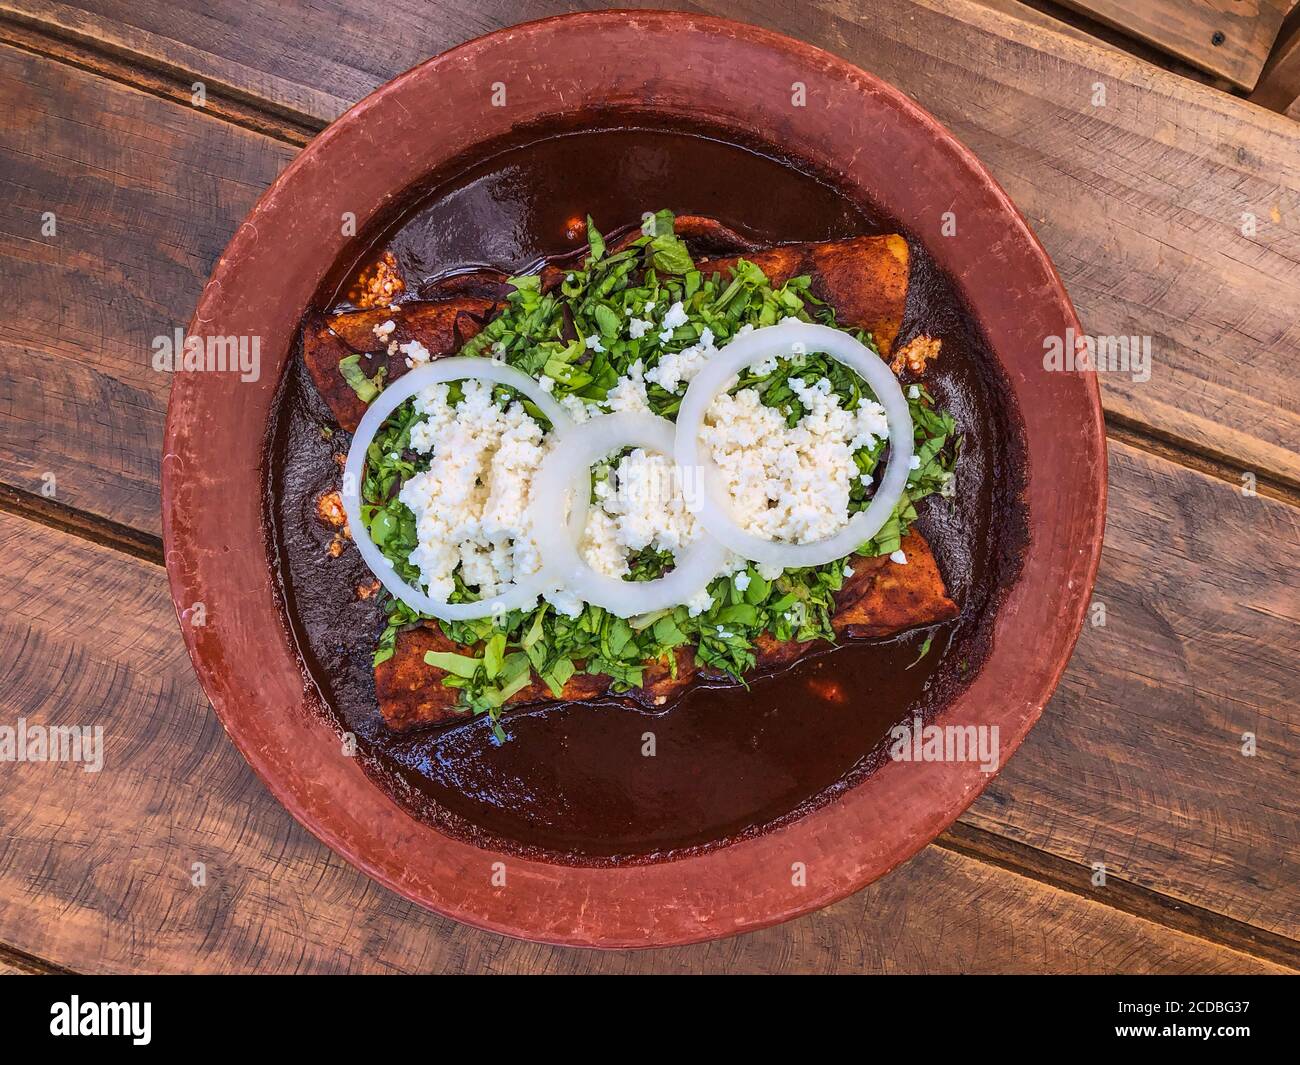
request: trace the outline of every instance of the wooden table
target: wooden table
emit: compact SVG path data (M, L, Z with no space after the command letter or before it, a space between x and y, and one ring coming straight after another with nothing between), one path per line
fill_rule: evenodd
M897 872L832 908L771 930L697 947L641 953L580 952L505 940L431 915L377 887L313 839L273 801L229 743L191 674L161 570L158 456L170 380L150 367L151 339L186 323L215 259L258 195L310 137L360 96L429 55L493 28L585 4L462 0L310 3L0 0L0 276L10 309L0 332L0 723L100 724L108 740L102 773L63 764L0 765L0 971L473 971L1276 972L1300 968L1300 686L1296 670L1300 484L1300 125L1148 63L1008 2L704 0L691 7L770 26L831 49L905 89L977 152L1032 221L1092 333L1154 337L1151 380L1101 375L1110 441L1110 513L1094 613L1059 691L1023 748L957 825Z

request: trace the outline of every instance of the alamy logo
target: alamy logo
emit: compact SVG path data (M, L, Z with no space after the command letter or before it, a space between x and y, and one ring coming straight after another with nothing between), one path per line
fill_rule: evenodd
M56 1036L130 1036L134 1045L148 1045L151 1040L151 1003L99 1002L83 1002L74 994L68 1002L56 1002L51 1005L50 1034Z
M182 328L176 327L172 336L158 335L152 341L152 368L160 372L237 372L242 382L257 381L260 375L260 336L210 336L186 335Z
M103 726L53 725L28 724L25 718L19 717L15 726L0 725L0 763L65 762L82 763L85 772L98 773L103 767Z
M998 769L1000 757L1000 726L970 725L925 725L920 717L913 717L911 721L894 726L890 731L889 757L894 761L913 762L977 762L984 773L991 773Z
M1066 330L1065 336L1049 336L1044 338L1043 368L1048 371L1063 372L1088 371L1129 374L1133 383L1144 383L1150 380L1152 360L1152 338L1148 336L1096 336L1076 333L1072 327Z

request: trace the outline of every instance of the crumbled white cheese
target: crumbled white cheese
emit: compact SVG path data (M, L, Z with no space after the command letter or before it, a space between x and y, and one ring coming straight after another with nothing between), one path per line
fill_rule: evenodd
M653 322L645 319L631 318L628 322L628 333L630 339L640 339L649 330L653 328Z
M587 421L596 414L602 413L601 409L595 404L590 404L580 397L571 393L563 396L559 399L560 404L575 422L580 424Z
M598 335L593 335L585 338L585 345L587 349L597 352L603 352L606 350L602 344Z
M602 506L595 506L590 509L579 548L582 557L593 570L608 577L621 578L628 573L628 561L626 548L620 543L618 521Z
M699 534L696 520L688 505L673 458L635 448L611 466L605 478L594 485L595 504L591 509L578 547L583 558L598 573L619 579L627 574L629 556L647 547L677 555ZM560 402L578 423L604 412L649 412L643 365L638 359L610 389L603 403L588 403L571 395L562 397ZM688 606L697 614L709 608L713 601L705 594L694 598Z
M907 394L909 399L915 400L920 398L920 388L916 383L909 386Z
M645 380L659 385L667 391L675 393L682 390L717 352L712 343L712 332L706 329L708 340L707 345L703 334L699 343L688 347L679 352L670 352L663 355L655 366L645 372Z
M699 592L688 600L686 604L688 612L688 616L695 617L708 610L712 607L714 601L706 589Z
M665 314L662 321L663 329L659 334L660 341L667 342L671 340L675 329L687 323L688 318L681 301L676 301Z
M392 320L388 320L373 327L372 332L377 338L384 339L388 337L396 328L396 323Z
M846 578L852 577L855 572L850 565L846 564L843 568L843 576Z
M545 451L542 430L517 401L502 410L492 398L492 384L473 380L462 382L463 402L452 407L447 383L433 384L415 396L415 408L424 417L412 425L411 446L417 453L430 455L430 467L407 480L398 497L415 514L418 543L410 556L431 596L446 599L454 589L453 575L459 567L463 581L486 597L495 595L517 577L535 573L541 563L525 519L531 482Z
M890 558L892 562L901 565L907 564L907 558L904 552L900 548L891 553Z
M406 357L405 361L408 368L412 368L429 363L431 359L431 354L422 342L418 340L412 340L400 345L400 350Z
M584 559L598 572L610 577L620 577L628 573L628 555L646 548L678 554L699 534L695 517L689 510L679 485L674 462L670 457L634 448L610 468L607 479L596 483L596 505L591 508L580 546Z
M556 384L553 378L543 375L538 381L538 386L543 392L552 393Z
M650 412L650 407L646 391L643 364L638 359L629 368L627 375L618 379L608 392L604 402L610 413L628 412Z
M799 378L791 378L788 383L807 411L791 429L780 411L763 405L757 390L746 388L731 396L724 390L712 401L700 437L717 468L734 518L746 532L766 539L806 544L834 534L847 523L851 482L858 474L852 455L861 448L871 446L888 432L882 407L870 402L850 411L844 409L826 377L810 384Z
M518 401L503 409L492 399L492 385L472 380L461 384L464 400L453 408L446 383L431 386L414 397L420 419L412 427L411 448L430 457L429 469L407 480L399 497L416 515L419 544L410 556L430 594L444 599L452 593L455 573L485 596L496 595L516 577L535 573L541 563L525 519L532 480L550 444ZM764 406L753 388L715 397L700 438L720 472L737 521L751 534L800 544L831 535L846 523L849 487L857 472L851 456L888 433L883 410L871 401L846 411L825 378L810 382L795 377L788 382L807 412L792 429L781 412ZM676 555L698 535L697 519L688 507L672 458L636 448L615 462L601 481L578 548L595 571L617 578L627 575L630 556L648 547ZM638 360L599 403L566 394L558 401L578 423L605 412L648 411L647 380L673 391L681 389L716 350L711 332L704 330L697 345L664 358L648 372ZM741 592L752 583L745 560L732 556L724 569ZM560 612L575 616L584 604L569 592L546 596ZM714 604L705 590L686 603L690 616L698 616ZM401 346L412 363L428 361L428 351L417 340ZM756 571L767 581L779 578L783 567L759 564ZM686 321L680 303L663 320ZM553 392L554 380L543 376L540 387Z

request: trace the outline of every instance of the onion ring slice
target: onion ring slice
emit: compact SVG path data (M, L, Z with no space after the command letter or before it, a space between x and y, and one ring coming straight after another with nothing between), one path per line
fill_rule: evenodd
M470 603L454 604L432 597L402 580L371 538L361 518L360 494L368 446L384 422L399 405L430 384L470 379L484 380L512 388L532 401L550 420L553 433L561 433L573 426L572 420L562 406L530 377L516 368L481 357L448 357L410 371L381 392L366 411L352 439L345 465L341 496L352 537L368 567L392 595L419 613L446 620L468 620L491 616L514 609L526 609L536 601L541 585L541 572L511 585L498 595Z
M676 433L673 423L648 413L624 412L599 416L568 429L541 463L533 482L530 517L534 537L543 558L544 591L562 590L624 618L684 604L707 587L722 570L728 553L702 526L698 535L677 555L674 568L663 577L648 581L627 581L597 573L579 554L579 543L589 508L589 468L601 458L625 446L640 447L672 457Z
M791 568L818 566L848 556L878 532L890 517L905 488L913 452L913 426L906 399L894 374L880 357L847 333L822 325L793 321L758 329L728 343L693 377L680 406L676 426L675 458L680 468L701 470L703 486L696 517L710 534L736 554L755 562ZM889 427L890 454L881 483L868 507L851 518L839 533L804 545L774 541L748 533L731 517L718 489L716 466L700 453L699 438L707 411L716 397L741 370L766 357L797 352L823 352L856 372L866 381L884 409Z

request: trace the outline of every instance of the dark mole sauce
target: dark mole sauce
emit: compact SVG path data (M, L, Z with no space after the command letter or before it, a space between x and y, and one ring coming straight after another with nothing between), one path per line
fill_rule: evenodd
M318 495L337 487L349 434L332 429L332 418L295 357L269 439L266 503L277 552L285 615L325 714L339 731L353 733L367 774L414 816L458 837L509 851L575 865L655 861L715 847L789 822L850 788L881 764L891 726L917 715L930 721L978 671L986 653L999 591L1013 581L1024 541L1021 435L1000 371L948 283L913 240L913 270L901 343L922 331L943 340L942 354L925 375L939 405L953 412L964 435L954 500L926 499L919 524L963 613L953 622L882 641L850 643L806 658L782 674L727 688L696 687L670 709L654 713L613 702L522 708L505 716L506 743L496 743L486 719L399 735L386 730L376 707L371 659L383 618L377 596L359 600L354 589L373 580L355 550L329 557L330 534L314 513ZM502 148L405 200L415 206L370 242L364 255L341 265L318 305L329 310L358 264L385 247L395 253L411 294L440 277L485 265L520 272L586 243L576 221L590 213L606 230L637 223L643 211L661 208L714 217L763 245L894 231L894 226L803 166L703 135L647 129L565 132ZM656 754L643 756L647 733L653 733Z

